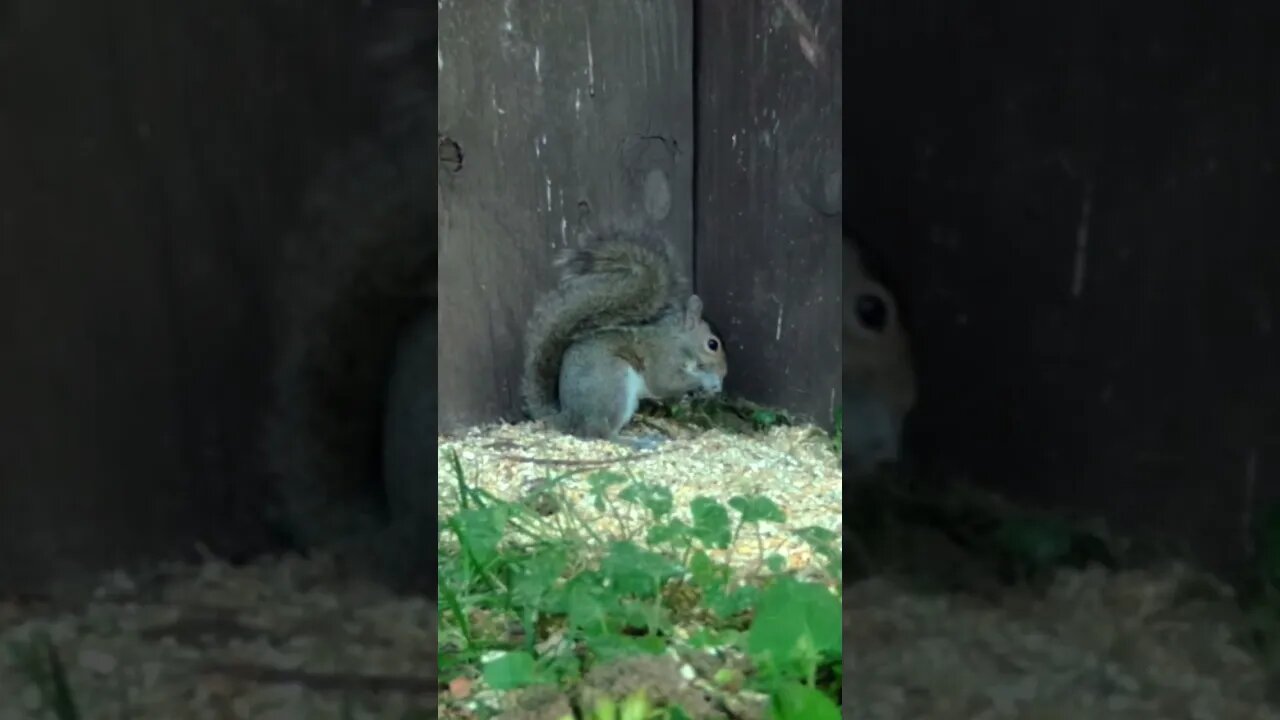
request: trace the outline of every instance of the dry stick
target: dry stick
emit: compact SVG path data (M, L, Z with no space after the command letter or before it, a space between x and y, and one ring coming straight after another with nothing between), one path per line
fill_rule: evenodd
M224 675L232 678L254 682L283 684L296 683L318 691L351 690L374 693L391 692L400 692L412 694L434 694L438 689L438 680L430 677L402 675L374 675L354 673L329 673L282 669L248 664L228 663L213 663L203 667L203 672Z
M648 452L636 453L618 458L592 459L587 460L567 459L553 459L516 455L502 455L498 457L507 460L530 463L536 465L574 467L588 469L607 466L620 463L631 462L663 454L665 450L656 450Z

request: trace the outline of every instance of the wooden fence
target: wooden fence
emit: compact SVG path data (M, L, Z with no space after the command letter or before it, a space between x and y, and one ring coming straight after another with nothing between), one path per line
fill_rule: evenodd
M106 5L18 5L0 14L0 261L5 349L0 358L5 423L0 438L0 593L46 590L67 577L144 559L191 555L197 542L234 557L274 546L263 512L271 477L262 438L282 342L272 321L281 315L278 288L304 285L283 274L282 239L302 221L303 196L335 154L380 131L366 63L365 8L359 2L292 5L207 1L163 5L130 1ZM815 151L802 140L817 133L830 145L838 119L839 25L822 2L799 2L818 29L766 2L733 3L744 15L724 15L712 2L583 0L553 3L443 2L439 9L440 157L440 406L446 427L519 416L515 395L520 338L530 301L547 280L549 254L584 231L611 223L643 222L667 232L712 314L721 319L735 357L730 389L826 418L840 364L834 343L838 286L836 233L830 213L783 205L790 193L832 181L829 164L814 171L779 163ZM795 179L770 200L764 180L743 175L745 166ZM346 398L317 397L313 405L379 406ZM816 67L804 59L807 42L827 53ZM733 126L756 128L734 151ZM753 66L723 65L746 52Z
M1280 300L1280 96L1263 81L1280 73L1280 49L1268 38L1280 20L1275 4L1171 5L1155 16L1130 7L1102 10L1079 4L1029 4L1000 0L977 12L952 3L858 3L851 22L860 112L847 116L854 158L849 219L878 254L914 334L921 386L908 449L926 476L939 484L966 480L1032 503L1103 516L1121 531L1151 532L1221 568L1244 571L1259 510L1280 497L1280 335L1274 328Z
M1194 14L1191 4L1153 16L1064 4L1048 11L1008 0L974 13L952 3L857 3L852 21L857 112L842 118L841 3L816 0L688 3L678 0L487 3L452 1L440 7L441 163L441 405L446 427L515 417L520 334L531 299L547 283L549 253L586 229L619 220L657 225L671 236L731 345L730 390L826 419L837 387L838 197L846 190L836 125L851 129L850 220L903 307L922 377L907 451L935 482L965 479L1033 501L1107 515L1118 528L1158 530L1219 566L1241 568L1258 508L1280 496L1280 337L1274 330L1280 272L1280 97L1266 84L1280 73L1280 52L1267 34L1275 4ZM188 551L196 540L233 555L269 545L259 510L264 480L260 433L277 341L271 326L279 241L299 220L299 198L331 152L376 129L359 64L359 4L147 3L10 4L0 15L0 324L5 344L0 356L0 592L46 589L70 572Z
M106 5L89 2L11 5L0 16L0 318L4 345L0 355L0 593L45 589L62 578L147 557L191 554L194 541L232 555L264 547L259 441L274 342L269 324L278 240L297 220L299 196L330 150L369 128L368 103L356 90L357 9L340 2L292 8L255 2L158 4L128 1Z
M551 259L556 249L578 242L580 235L611 225L655 227L671 240L725 340L730 359L727 391L828 422L839 400L840 4L824 2L688 2L684 0L585 0L551 4L445 3L440 10L440 134L459 162L442 170L440 185L441 296L440 407L442 430L521 416L518 394L523 329L533 300L551 283Z

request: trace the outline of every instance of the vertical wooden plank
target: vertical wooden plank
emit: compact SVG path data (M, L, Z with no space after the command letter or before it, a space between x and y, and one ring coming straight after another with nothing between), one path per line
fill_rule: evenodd
M698 130L696 281L710 314L720 324L730 354L728 390L829 423L840 401L841 169L841 3L827 0L752 0L741 2L701 2L697 78Z
M1000 0L983 4L870 2L854 4L858 104L868 109L849 118L858 171L851 174L855 224L893 272L912 332L922 385L907 451L920 481L944 486L965 479L1029 505L1103 516L1117 535L1151 534L1223 572L1250 573L1250 548L1262 508L1280 500L1280 335L1274 328L1280 283L1280 94L1275 92L1280 56L1271 31L1280 21L1276 3L1170 4L1156 15L1126 4L1037 4Z
M0 18L0 198L0 398L0 592L40 592L82 573L190 552L196 540L229 555L259 550L269 541L260 516L265 492L259 444L272 342L269 301L278 237L294 222L299 191L326 151L367 115L353 79L352 9L337 0L300 11L273 4L131 1L111 5L28 7Z
M555 251L574 242L580 234L612 225L653 227L669 236L679 257L692 258L692 7L683 0L577 0L553 3L441 1L439 9L440 255L440 418L442 430L499 418L518 419L521 415L518 393L523 331L533 300L551 281L550 261Z

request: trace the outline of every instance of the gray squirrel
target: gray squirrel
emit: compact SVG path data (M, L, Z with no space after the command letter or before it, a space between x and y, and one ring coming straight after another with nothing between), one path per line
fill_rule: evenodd
M857 246L847 234L843 246L842 387L844 419L842 457L844 467L856 476L869 474L879 466L899 461L904 421L916 401L916 380L908 337L901 323L896 299L883 285L868 274Z
M305 552L320 549L332 551L342 566L405 590L422 590L434 584L436 544L436 375L437 289L436 204L432 196L439 165L437 142L430 137L436 118L435 10L375 4L367 9L371 38L368 69L378 91L378 128L338 153L308 190L300 224L282 242L273 399L264 428L264 460L277 498L266 514L285 545Z
M692 393L719 394L728 367L723 343L702 315L703 305L698 295L690 295L681 302L675 295L676 274L670 255L641 244L638 238L615 232L593 239L585 247L564 251L555 262L561 273L558 284L536 304L526 332L525 361L521 391L526 413L535 420L545 420L554 428L576 436L621 441L617 433L632 419L641 399L673 400ZM628 442L640 448L652 445L652 439Z

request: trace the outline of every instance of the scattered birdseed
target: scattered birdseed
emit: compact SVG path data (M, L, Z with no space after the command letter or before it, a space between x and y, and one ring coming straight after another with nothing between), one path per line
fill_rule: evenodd
M733 497L766 497L786 515L783 523L764 522L744 528L735 544L726 551L712 551L708 554L741 570L755 571L769 555L780 555L792 570L816 569L822 562L808 543L795 535L798 529L816 526L835 534L837 550L842 523L842 471L828 435L813 426L781 426L752 435L722 431L681 432L651 450L640 451L603 440L584 440L549 430L539 422L471 428L458 436L439 438L439 508L442 518L458 509L458 481L450 455L456 453L466 483L507 501L529 503L550 513L555 509L530 500L537 488L555 487L557 496L572 506L558 510L578 518L602 538L643 540L644 531L655 523L645 507L614 501L603 511L597 509L592 484L592 473L613 472L626 479L607 493L614 499L621 487L635 481L663 486L672 494L674 517L690 523L690 502L699 497L710 498L726 506Z

